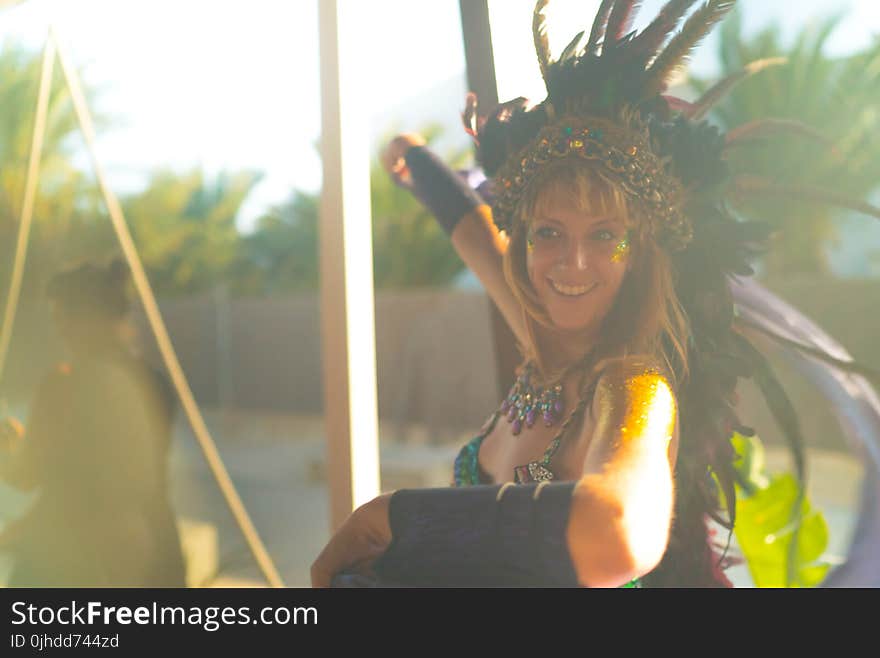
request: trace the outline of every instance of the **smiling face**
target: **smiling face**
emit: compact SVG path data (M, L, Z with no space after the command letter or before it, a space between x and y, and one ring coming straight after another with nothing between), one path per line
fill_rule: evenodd
M597 186L590 186L584 176L574 180L559 181L542 189L537 197L527 231L526 270L534 293L555 328L567 332L597 332L614 304L631 264L630 245L624 210L607 190L602 194Z

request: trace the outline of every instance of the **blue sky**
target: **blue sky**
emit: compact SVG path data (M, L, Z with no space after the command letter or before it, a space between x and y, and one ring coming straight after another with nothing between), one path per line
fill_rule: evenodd
M294 187L313 190L320 186L320 162L314 147L320 131L320 111L316 0L30 0L0 13L0 38L11 38L40 48L50 16L88 82L101 88L100 109L116 117L118 122L100 140L100 157L121 192L142 185L145 172L157 167L186 168L200 165L210 172L247 168L265 171L265 177L243 209L241 223L245 227L269 205L282 201ZM359 12L356 38L371 71L370 96L363 105L371 115L375 136L391 127L418 127L428 118L448 117L455 123L464 89L464 66L457 0L343 0L343 11ZM740 0L747 28L756 29L776 19L790 35L814 19L847 5L851 8L830 43L832 52L844 53L866 45L880 30L880 3L875 0L798 0L796 10L789 0ZM519 95L538 79L530 35L530 14L535 0L490 0L496 49L509 67L498 72L501 96ZM561 26L551 33L551 45L557 53L572 34L590 23L596 0L553 0L551 16ZM714 40L708 39L692 63L698 73L714 69ZM664 0L645 0L641 23L646 22ZM427 93L440 86L448 94L435 100ZM518 76L530 72L531 82Z

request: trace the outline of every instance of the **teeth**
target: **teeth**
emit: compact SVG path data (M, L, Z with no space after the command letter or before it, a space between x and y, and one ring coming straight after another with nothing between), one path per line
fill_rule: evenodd
M592 286L578 286L576 287L564 285L550 279L550 282L555 291L559 292L561 294L571 296L578 296L584 294L590 290Z

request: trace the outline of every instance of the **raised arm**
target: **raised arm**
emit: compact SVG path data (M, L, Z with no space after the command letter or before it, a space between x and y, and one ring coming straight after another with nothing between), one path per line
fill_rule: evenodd
M471 189L467 182L427 148L423 139L416 134L404 134L394 138L382 154L382 162L388 172L402 186L410 190L435 217L450 237L451 243L464 263L478 278L519 341L525 341L526 337L521 306L507 284L503 273L502 256L507 247L507 239L495 226L490 208L476 191Z

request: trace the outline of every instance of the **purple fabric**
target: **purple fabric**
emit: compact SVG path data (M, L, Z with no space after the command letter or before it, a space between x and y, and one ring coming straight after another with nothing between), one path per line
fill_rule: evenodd
M464 215L483 203L481 197L472 189L480 184L480 173L471 169L462 173L453 172L440 158L426 147L415 146L408 149L405 156L405 161L411 173L412 182L411 191L437 219L447 234L451 234L457 224Z
M373 567L380 581L420 587L577 587L578 583L566 544L566 533L574 483L550 483L543 487L536 501L533 497L537 484L507 487L500 502L495 501L501 486L481 486L397 491L391 498L390 515L393 543Z
M862 460L864 473L858 521L845 563L833 569L823 583L823 587L876 587L880 586L880 488L880 398L864 378L823 362L783 343L778 343L781 353L788 362L823 393L840 423L851 450ZM851 361L851 357L842 346L799 311L754 281L734 279L731 287L739 315L744 319L777 335L823 351L840 360ZM756 336L763 336L762 332L754 332Z

